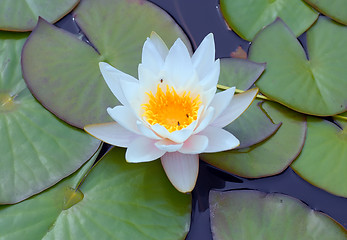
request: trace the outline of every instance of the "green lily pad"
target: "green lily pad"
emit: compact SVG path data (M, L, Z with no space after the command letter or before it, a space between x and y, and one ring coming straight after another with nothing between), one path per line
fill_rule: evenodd
M0 17L0 29L4 30L13 31L30 31L34 28L37 23L38 17L40 16L44 18L48 21L52 23L56 22L63 17L75 7L79 2L79 0L57 0L53 1L41 0L30 1L16 0L1 0Z
M318 13L308 5L300 0L256 0L258 1L250 0L221 0L220 3L222 13L227 23L239 36L249 41L252 41L256 33L279 17L283 19L286 24L292 29L296 36L300 35L304 32L314 23L318 16Z
M224 128L236 136L240 141L240 146L237 148L243 148L251 146L266 139L276 132L280 125L281 124L274 124L258 106L260 102L255 100L245 113L244 113L237 119ZM244 90L248 90L256 81L265 69L265 64L252 62L247 60L234 58L225 58L221 60L221 70L219 80L220 88L235 86L237 89Z
M272 121L263 110L261 106L262 102L258 100L254 100L250 107L240 117L224 128L225 129L230 132L237 137L240 141L239 149L250 147L263 141L272 136L278 130L281 125L281 123L274 124Z
M305 2L309 4L318 11L340 23L347 25L347 8L346 1L342 0L336 0L332 1L328 0L304 0Z
M44 109L30 93L22 79L20 67L20 55L21 49L28 34L13 33L7 32L0 32L0 47L1 51L0 66L0 152L1 159L0 164L0 175L3 179L0 183L0 203L14 203L22 200L51 186L76 170L95 153L100 144L100 142L82 131L66 124Z
M344 46L347 41L347 28L325 17L320 17L316 24L307 32L307 44L309 59L308 61L302 47L290 30L279 19L270 25L257 35L253 42L249 52L249 58L254 61L267 62L267 69L261 77L256 83L262 93L279 102L297 111L313 115L325 116L334 115L346 111L347 107L347 96L345 90L347 87L347 82L345 78L347 74L347 48Z
M191 205L191 196L187 194L182 194L175 190L167 178L162 168L160 161L154 161L149 163L129 164L124 159L124 149L114 148L94 167L77 192L73 191L88 170L87 166L81 169L78 173L40 194L15 205L0 207L0 239L13 240L22 239L24 235L26 239L152 239L183 239L189 230ZM67 205L67 199L76 200L71 204ZM37 219L34 224L32 219Z
M323 213L311 209L306 205L297 199L281 194L268 194L257 191L247 190L240 191L220 192L212 191L210 194L210 205L211 227L213 235L213 239L218 240L230 239L245 240L255 239L260 240L305 240L309 239L320 240L334 239L335 240L343 240L347 239L347 233L345 229Z
M266 140L259 143L248 148L226 151L217 153L201 154L200 158L208 163L231 173L250 178L254 178L268 176L278 174L288 167L293 160L297 157L301 150L305 141L306 127L305 116L290 110L278 104L269 102L264 102L262 107L276 124L282 123L282 125L275 134Z
M220 61L221 66L220 67L220 75L218 83L225 86L231 87L235 86L238 89L243 90L247 90L253 86L255 82L261 75L265 69L266 64L262 63L258 63L247 60L235 58L222 58Z
M106 111L106 107L112 107L119 104L107 86L100 72L98 63L104 60L120 70L136 77L138 65L141 61L141 55L143 44L153 30L158 33L169 46L179 37L189 46L189 42L183 32L168 14L149 2L120 0L83 0L74 12L75 19L94 47L92 47L66 31L56 28L41 19L24 46L22 57L22 66L24 78L32 93L43 105L57 116L72 125L81 128L88 124L106 122L111 120ZM41 89L44 84L45 90Z
M308 128L306 142L300 156L296 159L292 165L292 168L302 177L311 183L327 191L340 196L347 197L347 185L346 187L347 178L346 174L347 170L347 121L340 121L339 124L344 129L342 130L333 123L326 120L310 117L307 120Z

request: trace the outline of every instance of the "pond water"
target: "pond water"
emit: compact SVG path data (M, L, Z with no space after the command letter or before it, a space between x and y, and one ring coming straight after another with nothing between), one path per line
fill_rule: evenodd
M212 236L210 228L208 200L209 192L212 189L223 191L237 189L253 189L271 193L281 193L289 195L301 200L315 210L323 212L347 228L347 199L333 195L325 191L313 186L301 178L290 168L289 168L279 175L265 178L251 179L242 178L219 170L201 161L200 166L200 171L196 187L192 193L193 199L193 207L191 229L187 236L186 240L211 240ZM219 11L218 0L150 0L165 10L170 14L183 29L190 39L194 49L199 45L201 41L208 33L213 32L216 44L216 58L230 57L231 52L235 51L238 46L240 46L247 51L249 47L250 43L240 38L234 33L228 29ZM71 14L59 21L56 25L76 34L79 34L82 39L87 40L80 32L73 20ZM306 42L305 35L298 38L305 48Z

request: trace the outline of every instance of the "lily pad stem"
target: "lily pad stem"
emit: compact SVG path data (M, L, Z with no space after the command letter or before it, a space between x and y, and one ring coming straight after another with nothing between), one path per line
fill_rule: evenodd
M79 181L76 186L74 190L75 190L75 192L79 191L80 188L88 176L97 164L100 163L100 162L105 156L113 147L113 146L109 148L103 153L102 154L100 158L98 157L91 167L90 167ZM100 154L100 148L99 148L96 154ZM101 144L100 147L104 145L102 144Z
M256 97L256 98L269 101L275 101L265 96L261 95L258 94ZM230 88L230 87L218 84L217 83L217 88L221 89L222 90L226 90ZM242 93L246 91L244 91L239 89L235 89L235 93Z
M265 96L257 94L256 98L268 101L275 101ZM222 90L226 90L230 88L230 87L219 84L217 84L217 88ZM333 117L337 119L343 120L347 121L347 117L339 115L334 115ZM244 91L239 89L235 89L235 93L242 93L246 91Z
M347 121L347 117L339 115L334 115L333 117L337 119Z

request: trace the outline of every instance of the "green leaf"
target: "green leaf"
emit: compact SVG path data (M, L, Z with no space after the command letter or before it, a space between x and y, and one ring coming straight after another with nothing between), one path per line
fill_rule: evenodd
M236 136L240 141L240 146L237 148L243 148L251 146L266 139L276 132L280 125L281 124L273 124L271 120L267 116L257 105L261 103L255 100L245 113L244 113L237 119L226 127L224 128ZM265 64L252 62L247 60L234 58L225 58L221 60L221 70L219 79L219 83L221 88L234 86L238 89L247 90L253 86L255 82L263 72L265 68Z
M263 111L261 106L262 102L258 100L254 100L250 107L238 118L230 124L223 128L228 131L234 135L238 138L240 142L239 149L250 147L263 141L270 137L278 130L282 123L274 124L264 111Z
M340 23L347 25L347 8L346 1L342 0L333 0L335 1L327 0L304 0L305 2L309 4L318 11Z
M234 150L208 154L200 154L201 159L221 169L237 175L250 178L254 178L268 176L278 174L288 167L293 160L297 157L301 150L305 140L306 126L305 117L280 105L275 103L266 102L261 106L268 114L275 123L282 123L282 125L275 134L266 140L248 148Z
M0 47L1 51L0 66L0 152L1 159L0 164L0 175L3 179L0 183L0 203L12 203L20 201L46 189L70 174L76 170L95 153L101 142L82 131L66 124L44 109L30 93L22 79L20 67L20 52L27 35L18 33L0 32Z
M257 32L272 22L277 18L282 18L285 23L292 29L296 36L300 35L304 32L314 23L318 16L318 13L309 6L300 0L231 0L221 0L220 2L222 14L230 27L240 36L248 41L252 41Z
M43 17L48 21L52 23L56 22L63 17L75 7L79 2L79 0L56 0L52 1L42 0L29 1L17 0L1 0L0 17L0 29L4 30L13 31L31 31L35 26L37 22L39 16Z
M340 196L347 197L347 185L346 187L347 178L346 174L347 170L347 164L346 160L347 156L347 121L342 121L338 123L343 129L343 130L333 123L326 120L310 117L309 116L307 123L308 123L307 138L302 152L292 165L293 169L303 178L313 184L327 191Z
M247 90L251 87L264 71L266 64L262 63L258 63L242 59L234 58L224 58L220 60L221 67L220 65L220 71L219 84L231 87L235 86L238 89L243 90Z
M81 128L88 124L106 122L111 120L106 111L106 107L111 107L120 104L107 86L100 72L98 62L105 61L122 71L136 77L138 65L141 61L141 55L143 44L152 31L157 32L169 46L179 37L189 46L189 42L183 32L168 14L149 2L120 0L83 0L74 12L75 19L94 47L88 45L69 33L40 20L27 42L23 50L23 70L24 78L33 94L43 105L57 116L72 125ZM45 90L41 89L44 84Z
M339 24L324 17L320 17L316 24L307 32L307 44L309 60L306 59L306 55L300 44L290 30L279 19L258 34L251 46L249 54L249 58L254 61L267 62L267 69L256 84L262 93L271 98L297 111L313 115L325 116L338 114L347 110L347 96L345 92L347 88L347 81L344 80L347 73L347 49L344 44L347 40L347 28Z
M343 240L347 239L347 234L345 229L326 215L320 212L311 209L300 201L294 198L281 194L268 194L257 191L247 190L240 191L220 192L212 191L210 194L210 205L211 227L213 235L213 239L218 240L230 239L245 240L255 239L260 240L305 240L309 239L322 240L332 239L337 240Z
M95 166L80 188L84 198L64 211L64 200L69 193L73 193L70 188L75 189L79 180L84 176L85 168L75 175L65 180L48 190L16 205L0 207L0 239L13 240L22 239L24 235L26 239L152 239L162 240L183 239L189 230L191 203L191 195L180 193L171 185L162 168L160 161L136 164L126 163L124 158L125 150L118 148L114 148ZM35 225L31 220L36 218Z

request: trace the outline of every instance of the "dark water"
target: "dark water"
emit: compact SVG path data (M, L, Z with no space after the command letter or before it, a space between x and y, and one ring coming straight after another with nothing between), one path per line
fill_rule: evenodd
M214 34L216 46L216 58L229 57L231 52L233 52L239 45L245 50L247 50L249 46L249 42L240 38L233 32L228 30L228 28L221 15L219 9L218 0L149 0L159 6L169 13L172 16L185 32L190 39L193 47L195 49L206 35L211 32Z
M255 179L247 179L232 175L219 170L201 161L199 176L196 187L193 192L193 207L191 229L187 236L187 240L212 240L212 235L210 230L209 213L208 196L211 189L223 191L237 189L253 189L271 193L281 193L289 195L301 200L315 210L324 212L342 225L347 228L347 198L338 197L313 186L301 178L290 168L277 176ZM184 30L190 39L194 49L195 49L206 35L211 32L214 33L216 45L216 58L228 57L239 45L246 51L249 47L249 42L240 38L234 33L228 29L219 11L218 0L150 0L168 12ZM73 21L70 14L56 25L77 34L80 31ZM305 34L299 38L299 39L306 49L306 41ZM83 34L80 35L83 40Z

